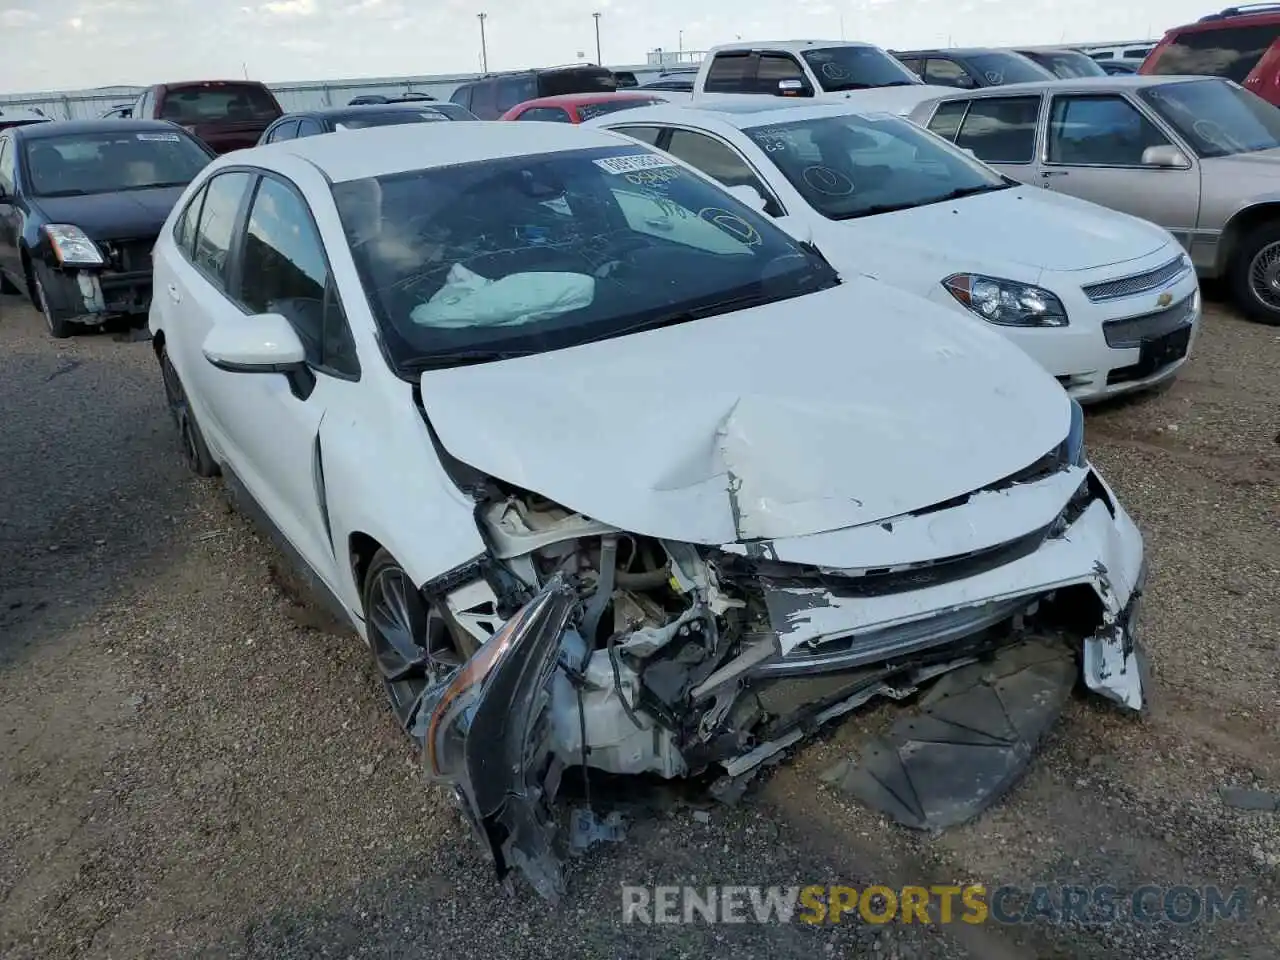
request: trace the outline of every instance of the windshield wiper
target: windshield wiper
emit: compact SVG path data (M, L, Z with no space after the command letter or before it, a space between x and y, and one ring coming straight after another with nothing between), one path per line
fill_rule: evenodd
M853 219L909 209L939 203L943 203L969 196L1008 189L1022 185L1015 182L1005 182L1000 184L984 185L958 188L947 193L925 199L892 204L878 204L832 218L838 220Z
M66 190L53 191L35 194L38 198L58 198L89 195L90 191L82 189L64 189Z

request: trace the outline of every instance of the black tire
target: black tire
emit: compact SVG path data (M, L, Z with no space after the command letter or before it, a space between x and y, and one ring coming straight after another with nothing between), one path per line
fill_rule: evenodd
M55 339L65 339L71 337L74 331L74 325L63 318L56 316L48 305L40 268L35 266L32 271L32 279L31 294L34 306L42 314L51 337Z
M182 455L188 467L199 477L208 478L217 476L220 470L205 441L195 416L188 403L184 388L168 356L166 346L159 347L158 355L168 406L178 433Z
M1258 226L1242 239L1229 266L1229 282L1235 302L1249 318L1268 325L1280 325L1280 221Z
M389 552L380 548L372 558L362 586L362 601L370 650L398 725L421 745L432 696L466 660L447 621L424 600L412 580Z

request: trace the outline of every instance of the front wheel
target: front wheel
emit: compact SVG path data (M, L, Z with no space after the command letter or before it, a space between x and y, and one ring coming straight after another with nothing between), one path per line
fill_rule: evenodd
M425 734L426 711L434 696L466 661L445 618L425 601L409 576L388 551L379 548L371 563L363 586L363 605L370 648L395 718L403 730L420 742Z
M1257 228L1243 238L1230 267L1230 280L1234 298L1239 306L1251 319L1270 325L1280 325L1280 223L1268 223Z
M57 316L49 304L43 280L38 269L33 274L33 300L36 307L42 314L51 337L58 339L67 339L73 334L73 325L64 318Z

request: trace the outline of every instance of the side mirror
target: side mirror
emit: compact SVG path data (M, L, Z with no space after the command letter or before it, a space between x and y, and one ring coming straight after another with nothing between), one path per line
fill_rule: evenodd
M1160 168L1175 169L1188 169L1191 165L1189 159L1175 146L1166 144L1149 147L1144 150L1141 159L1142 165Z
M201 351L210 363L224 371L240 373L290 373L305 365L305 349L293 326L281 314L261 314L216 323L205 338Z
M811 86L803 80L799 79L784 79L779 81L776 95L783 97L813 97L813 90Z
M740 201L753 209L763 212L767 204L765 199L755 187L747 184L727 186L727 191Z

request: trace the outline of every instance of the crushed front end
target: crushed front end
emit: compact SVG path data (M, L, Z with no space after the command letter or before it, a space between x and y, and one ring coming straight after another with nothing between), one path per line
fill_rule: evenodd
M145 315L150 307L152 292L152 272L151 253L156 238L152 236L110 240L92 239L81 228L68 224L52 224L43 228L49 245L46 254L34 267L46 308L53 319L64 323L99 324L115 316Z
M1039 651L1066 650L1068 681L1081 676L1087 689L1133 711L1146 705L1145 666L1135 630L1145 574L1142 537L1103 479L1085 461L1078 411L1068 441L1025 469L977 491L908 515L804 537L709 546L631 535L525 492L491 483L477 510L492 553L471 578L427 586L461 628L471 632L481 649L423 715L418 733L426 742L429 776L453 783L502 872L518 864L546 897L563 887L551 842L557 820L553 801L566 767L673 778L703 774L728 795L758 768L826 723L876 698L907 699L934 679L1008 655L1046 677Z

